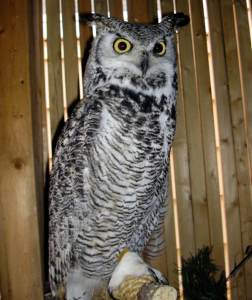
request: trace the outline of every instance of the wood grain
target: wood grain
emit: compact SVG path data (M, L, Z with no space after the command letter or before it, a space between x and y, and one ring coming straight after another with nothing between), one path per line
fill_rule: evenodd
M46 150L48 149L47 133L46 114L45 89L44 72L43 34L42 27L42 5L41 1L32 1L28 7L28 24L29 44L30 48L29 52L30 62L30 83L32 118L33 148L37 150L34 151L34 164L36 188L36 194L38 210L39 235L40 241L41 263L43 274L43 280L45 280L47 273L46 267L44 263L47 259L47 222L45 217L47 209L45 202L47 194L47 188L48 174L47 170L48 164L48 154Z
M63 126L64 118L63 91L62 77L61 44L60 32L59 13L59 1L49 1L46 6L47 20L47 38L48 60L48 81L50 110L51 124L51 133L53 149L54 150L59 134Z
M70 107L79 97L78 73L78 65L77 46L77 42L74 15L75 17L75 10L74 1L62 0L63 37L64 45L64 58L65 70L66 90L67 106Z
M191 197L193 208L194 227L195 235L196 249L201 248L205 245L210 245L209 219L207 203L205 170L202 143L201 122L199 112L199 101L197 89L197 79L196 79L191 26L189 25L181 30L178 37L179 41L182 88L184 104L186 134L187 138L191 189L192 194ZM187 3L181 0L176 2L177 11L182 11L189 16L189 8Z
M222 26L221 13L219 3L210 1L207 2L210 24L210 42L212 51L213 67L215 91L218 114L219 131L222 162L222 166L224 189L224 194L227 224L227 228L230 262L230 267L232 268L236 256L240 257L239 248L239 241L235 238L240 237L239 230L239 216L235 208L238 204L239 198L237 186L237 179L235 159L234 143L232 129L232 125L228 84L228 80L226 70L226 58L224 54L223 34L221 30ZM237 292L232 289L231 291L233 295Z
M36 58L32 57L36 48L33 36L29 36L28 21L28 10L32 11L31 2L10 1L0 3L0 46L1 50L0 67L0 78L1 82L0 97L1 110L0 117L0 123L1 127L0 136L1 145L0 150L0 180L1 184L0 199L0 277L2 299L43 299L42 277L38 222L38 208L36 198L36 188L34 168L34 156L36 141L34 144L32 129L32 95L34 95L34 80L31 80L31 71L30 67L34 67L35 61L30 62ZM33 1L34 6L38 5L38 1ZM42 93L38 88L37 93ZM41 38L41 32L37 35ZM30 51L32 45L34 48Z
M94 0L95 9L95 13L107 16L108 12L107 1L101 0Z
M161 3L162 16L164 17L166 15L174 12L174 8L173 1L171 0L162 0Z
M111 0L109 1L110 17L114 18L123 19L123 10L122 1L120 0L115 0L111 1Z
M233 215L233 221L237 226L236 232L232 234L232 238L229 239L231 244L229 248L231 269L237 263L242 260L244 252L247 246L251 244L251 236L252 228L251 217L252 217L250 177L248 149L246 126L244 111L246 111L244 104L246 105L245 97L248 99L246 93L251 89L248 85L247 77L244 81L244 75L249 78L250 76L249 72L245 72L244 67L246 68L244 59L246 59L246 65L250 64L249 54L243 56L241 52L248 50L249 31L245 21L246 10L238 12L233 10L234 7L230 1L223 1L221 6L222 12L222 21L224 33L225 50L226 54L227 71L229 86L229 92L235 155L236 168L238 184L237 187L239 200L229 208ZM233 298L238 299L243 299L245 294L244 285L246 282L247 295L252 293L250 285L251 277L252 262L249 261L244 268L244 276L235 276L231 283ZM239 14L235 20L233 17L234 13ZM242 12L243 16L241 22L239 20ZM247 33L247 43L244 39ZM240 65L242 70L240 74ZM241 237L238 232L242 233Z
M190 3L191 20L190 22L192 30L193 48L195 65L198 100L202 141L202 147L205 172L206 196L209 220L210 245L214 246L212 256L216 263L224 269L225 265L223 243L223 235L221 230L222 226L222 221L220 199L219 181L218 172L216 146L214 121L211 94L211 88L208 59L207 44L204 21L203 4L201 0L191 0Z
M93 39L92 33L92 29L88 26L85 24L80 23L80 43L82 62L82 72L84 75L85 66L88 58L89 52L91 48L91 43ZM90 13L91 11L91 1L87 0L82 0L78 2L79 7L78 8L80 14L86 13Z
M128 15L128 19L130 23L131 22L138 24L148 24L149 22L149 11L148 0L141 0L135 1L131 0L127 0Z
M193 214L193 207L191 186L190 179L189 161L188 152L188 147L187 143L185 118L183 93L182 88L182 79L179 71L178 73L178 88L177 111L177 118L176 131L173 144L174 169L175 175L175 189L177 202L178 216L179 236L180 252L183 257L186 258L191 254L189 253L195 253L196 248L195 239L195 232ZM181 70L180 64L180 60L178 60L178 70Z
M252 92L252 88L251 84L252 80L252 67L251 69L252 61L252 57L251 44L252 44L248 20L247 9L247 5L246 0L239 1L234 1L234 8L236 24L236 30L238 46L237 48L239 56L240 70L241 79L245 114L246 118L247 136L247 144L249 155L249 162L250 174L252 167L252 106L251 96ZM251 0L250 2L250 8L251 6ZM251 10L249 14L252 14Z

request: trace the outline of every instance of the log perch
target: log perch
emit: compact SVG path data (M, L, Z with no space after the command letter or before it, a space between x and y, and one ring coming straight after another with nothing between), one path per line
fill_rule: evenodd
M138 277L130 275L125 278L123 282L118 289L113 291L113 295L116 299L123 300L177 300L177 293L176 289L170 286L164 285L155 281L152 276L146 276ZM94 292L93 300L111 300L111 299L107 292L108 284L105 284L103 288ZM50 294L46 294L44 300L57 300Z

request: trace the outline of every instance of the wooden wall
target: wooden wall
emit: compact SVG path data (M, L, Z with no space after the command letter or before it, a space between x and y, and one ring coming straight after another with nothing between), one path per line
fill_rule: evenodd
M179 288L179 276L174 272L182 257L187 258L205 245L214 246L212 256L221 268L230 271L243 259L247 245L252 245L252 205L251 192L252 138L252 63L251 44L246 0L206 0L209 19L209 47L211 51L211 59L209 63L202 0L175 0L162 0L161 4L162 16L175 10L190 15L191 23L177 34L179 78L179 92L177 108L178 121L171 159L171 181L169 192L170 208L165 222L166 252L151 263L167 275L171 285ZM75 9L74 0L61 0L61 7L58 1L46 1L47 27L47 48L48 56L46 72L48 76L47 111L45 105L42 27L42 3L38 0L25 2L0 0L0 85L1 121L0 172L1 191L0 196L0 280L3 299L42 299L42 273L46 278L46 253L44 253L47 237L44 231L47 210L43 206L47 165L59 131L62 127L66 110L70 110L81 94L78 71L78 53L74 17ZM252 299L252 259L231 279L229 297L235 300ZM137 23L149 23L157 19L157 0L127 0L128 20ZM94 12L107 15L109 2L110 17L123 18L122 0L94 0ZM91 28L80 25L80 55L84 66L92 36ZM92 12L90 0L78 0L78 9L80 13ZM62 10L64 37L60 37L59 11ZM46 110L50 140L48 146L45 138L46 132L45 114ZM62 48L64 55L64 63L62 66ZM65 108L63 104L64 96L66 101Z
M4 1L0 0L0 122L0 251L0 274L1 296L3 300L15 299L43 299L42 257L43 253L42 248L43 240L39 240L39 228L43 238L43 217L44 171L43 148L45 144L43 137L45 126L43 115L45 115L44 100L42 25L42 10L39 1Z

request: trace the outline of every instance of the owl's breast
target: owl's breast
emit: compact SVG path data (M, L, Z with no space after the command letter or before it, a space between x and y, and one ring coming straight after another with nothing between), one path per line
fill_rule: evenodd
M156 193L157 185L160 185L159 177L164 178L167 171L167 167L169 162L169 153L174 134L175 126L175 121L172 115L172 108L170 114L168 106L165 109L155 102L155 98L146 95L140 94L136 96L132 91L127 91L113 86L99 92L99 101L103 104L99 128L90 153L90 177L96 183L94 185L96 190L92 192L98 195L97 186L100 189L99 196L106 194L107 203L100 203L100 206L107 207L113 211L118 208L125 207L135 210L137 206L136 201L144 206L149 205L154 198L152 193Z
M147 241L151 232L150 228L154 227L158 219L158 214L166 199L167 179L170 146L169 139L173 139L174 131L172 112L163 98L164 105L163 109L156 103L155 98L142 94L137 95L133 92L111 86L100 90L93 96L93 103L100 103L99 122L94 134L90 133L89 145L88 150L85 154L86 166L83 173L85 198L87 199L87 225L84 229L83 236L79 235L77 240L79 247L83 244L88 245L80 250L85 261L85 269L88 273L94 266L97 254L106 257L107 275L113 270L118 254L127 247L140 252ZM141 245L135 241L142 240ZM133 248L134 243L138 248Z

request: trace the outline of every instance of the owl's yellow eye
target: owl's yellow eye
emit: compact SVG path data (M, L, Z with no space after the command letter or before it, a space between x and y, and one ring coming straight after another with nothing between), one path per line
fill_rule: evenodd
M155 51L153 52L160 56L163 56L164 55L166 51L166 47L165 42L161 41L159 43L158 41L155 45L153 50Z
M125 39L120 39L122 38L118 39L114 42L114 50L118 53L122 54L128 52L131 48L132 47L130 42Z

